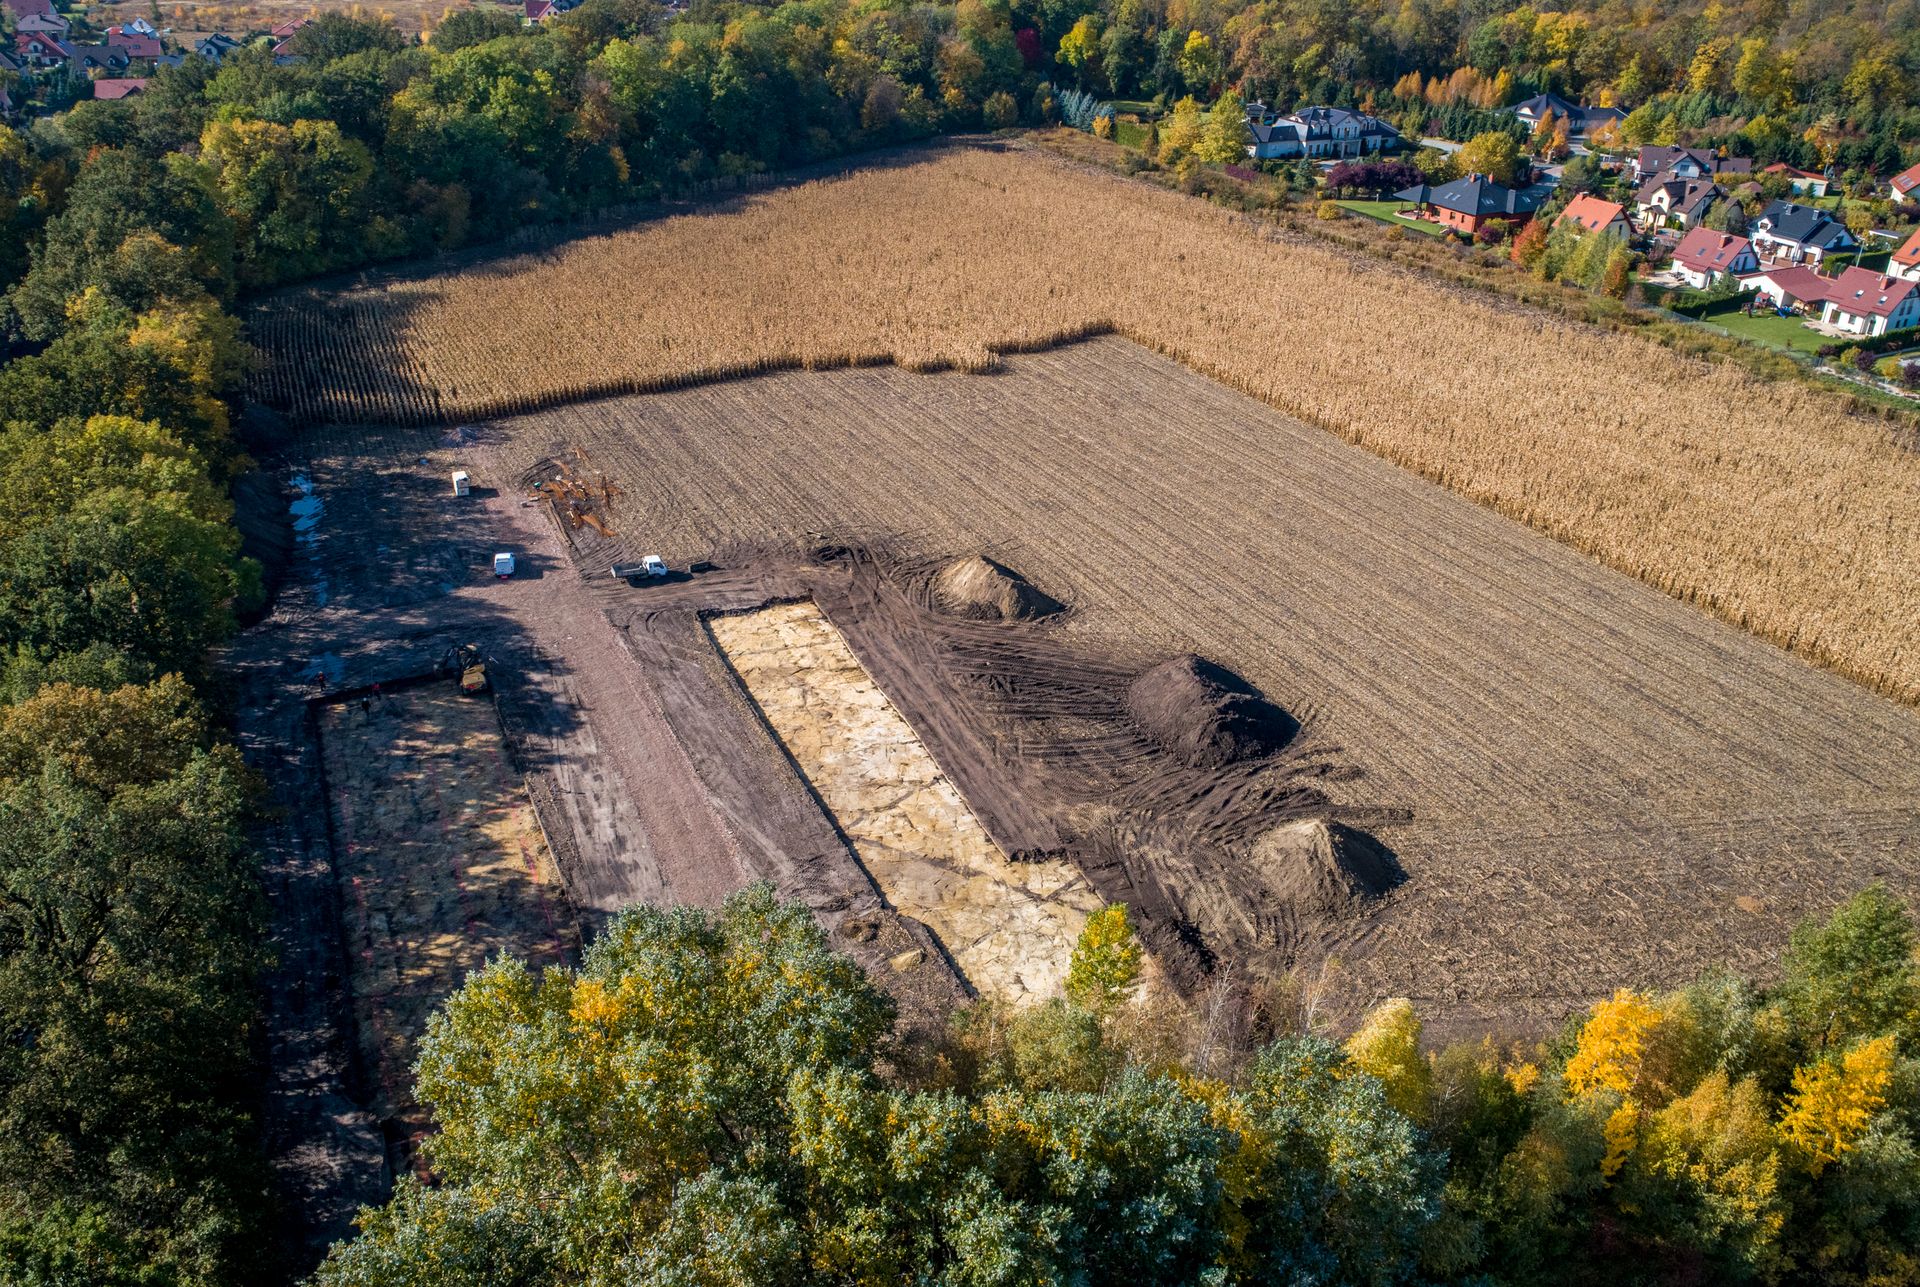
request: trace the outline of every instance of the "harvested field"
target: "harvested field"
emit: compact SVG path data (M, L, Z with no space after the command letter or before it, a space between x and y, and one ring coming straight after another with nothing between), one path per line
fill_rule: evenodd
M509 758L492 701L462 697L449 683L433 683L375 697L326 704L319 710L360 1068L371 1110L384 1124L402 1162L427 1120L412 1098L412 1067L428 1015L477 968L502 951L541 965L562 961L578 947L578 934L567 899L521 778Z
M809 601L708 618L708 628L729 662L893 908L930 927L974 990L1012 1002L1039 1000L1057 994L1085 918L1103 902L1073 865L1058 859L1011 862L989 838L958 790L820 610Z
M256 392L310 421L434 424L757 371L895 361L912 368L991 369L996 355L1112 329L1309 423L1321 426L1675 596L1903 701L1920 701L1920 614L1914 611L1910 569L1920 565L1920 460L1824 392L1686 358L1651 343L1441 286L1409 270L1351 258L1201 202L1000 144L958 147L608 236L432 276L289 294L264 303L251 322L267 357ZM984 497L1017 482L960 460ZM1173 407L1164 434L1187 441L1184 407ZM526 346L527 332L569 335L566 345ZM1098 426L1088 420L1085 452L1102 450ZM643 279L647 291L611 290L607 282Z
M913 630L943 632L938 649L870 624L897 617L841 590L807 586L985 820L1034 801L1068 801L1067 815L1039 810L1001 850L1046 852L1045 826L1070 823L1101 896L1131 898L1116 871L1214 941L1304 962L1332 952L1348 959L1353 996L1412 995L1441 1026L1545 1023L1624 982L1670 983L1722 964L1765 973L1792 922L1876 878L1920 895L1920 716L1728 627L1364 452L1120 339L1103 339L1007 360L997 375L918 375L893 367L777 375L552 411L489 425L482 460L490 477L575 447L624 485L628 535L594 546L595 558L660 550L677 566L733 550L881 539L924 560L927 614ZM1140 737L1119 740L1133 674L1186 652L1220 663L1301 724L1274 769L1286 801L1305 783L1384 843L1380 880L1304 879L1262 868L1256 831L1215 831L1221 769L1139 778ZM927 584L948 559L983 550L1073 607L1050 621L976 621L939 612ZM1009 721L968 735L924 677L955 674ZM612 610L631 635L702 587L627 591ZM1233 790L1256 790L1256 758L1234 766ZM685 643L662 644L655 664L684 668ZM1103 723L1087 724L1081 692L1108 702ZM1326 888L1340 915L1299 916ZM1267 809L1276 826L1307 808L1303 800ZM1099 670L1075 657L1140 659ZM948 759L971 736L981 749Z

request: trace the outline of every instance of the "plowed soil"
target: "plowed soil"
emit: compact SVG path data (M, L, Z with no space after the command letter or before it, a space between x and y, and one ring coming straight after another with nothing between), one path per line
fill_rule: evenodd
M1623 983L1670 983L1717 964L1765 972L1794 921L1875 879L1920 894L1920 715L1815 668L1416 477L1122 340L1104 339L1010 360L998 375L915 374L892 368L785 374L576 406L490 425L488 452L502 473L548 454L578 450L626 487L622 540L594 543L594 560L661 550L678 566L748 542L883 539L938 559L984 551L1072 606L1062 638L1162 658L1190 651L1230 667L1297 720L1307 743L1335 749L1361 776L1325 786L1337 805L1401 811L1406 820L1374 828L1407 877L1362 936L1316 940L1348 955L1354 996L1409 994L1442 1026L1541 1024ZM1232 871L1195 868L1191 835L1129 824L1113 843L1156 862L1176 903L1233 883ZM1101 748L1055 741L1030 754L1096 759Z

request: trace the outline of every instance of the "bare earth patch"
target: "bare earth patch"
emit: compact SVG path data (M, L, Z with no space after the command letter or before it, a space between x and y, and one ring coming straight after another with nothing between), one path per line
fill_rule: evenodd
M709 618L708 628L750 694L824 803L892 907L930 927L977 991L1015 1002L1042 999L1058 992L1079 930L1102 902L1071 864L1053 859L1011 863L986 834L958 790L817 606L803 601Z
M360 1062L372 1109L394 1132L413 1137L426 1123L412 1096L412 1066L428 1016L472 971L504 951L540 966L560 961L578 944L572 913L519 774L510 761L492 701L459 695L448 681L372 698L327 704L319 709Z

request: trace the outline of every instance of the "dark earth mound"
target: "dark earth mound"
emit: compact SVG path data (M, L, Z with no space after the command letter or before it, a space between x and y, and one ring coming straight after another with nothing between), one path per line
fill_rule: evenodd
M1063 605L1035 587L1020 574L990 559L977 555L954 560L943 567L933 578L931 589L935 606L951 615L980 620L1023 620L1051 615L1062 610Z
M1140 675L1129 688L1128 705L1133 718L1155 743L1171 755L1193 768L1220 768L1239 761L1263 757L1283 747L1298 730L1297 722L1231 671L1189 653L1164 662Z

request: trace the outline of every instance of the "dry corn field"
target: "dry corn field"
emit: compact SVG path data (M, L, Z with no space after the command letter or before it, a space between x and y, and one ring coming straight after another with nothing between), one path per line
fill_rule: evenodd
M463 457L481 478L505 477L564 442L622 481L626 533L595 557L660 550L676 568L748 542L888 536L913 553L989 553L1072 606L1064 641L1146 659L1190 650L1228 665L1305 722L1301 737L1362 776L1330 785L1340 804L1410 814L1371 828L1398 856L1408 879L1384 908L1347 926L1348 996L1412 995L1436 1023L1545 1024L1620 983L1674 983L1720 963L1764 973L1795 920L1878 877L1909 896L1920 892L1920 713L1811 666L1390 464L1119 338L1104 338L1009 359L995 376L908 373L895 368L787 373L564 408L500 421ZM1181 876L1187 838L1171 837L1164 872L1170 895L1196 923L1210 924L1205 870ZM434 451L437 429L352 436L362 451L405 458ZM1002 749L1024 764L1061 750L1016 740ZM666 591L639 589L618 599L640 614Z
M521 412L597 395L649 390L759 370L896 362L911 369L990 367L994 356L1108 328L1558 538L1584 552L1883 692L1920 701L1920 623L1911 578L1920 561L1920 459L1889 442L1884 424L1845 414L1822 392L1688 359L1656 345L1440 286L1407 270L1343 256L1201 202L1023 149L960 147L743 201L729 212L689 215L442 275L277 297L254 317L262 398L309 421L422 424Z

